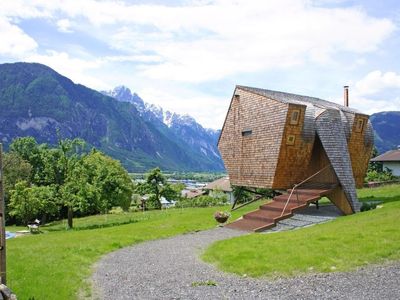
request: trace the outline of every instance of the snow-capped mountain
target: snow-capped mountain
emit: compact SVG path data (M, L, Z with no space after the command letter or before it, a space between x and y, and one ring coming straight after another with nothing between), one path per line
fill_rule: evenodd
M103 92L102 93L123 102L128 102L134 104L140 115L146 122L150 123L161 132L171 139L180 141L192 153L203 158L207 161L212 161L215 165L216 169L224 169L223 164L217 147L217 143L220 131L205 128L201 125L192 117L186 114L182 115L165 110L161 107L156 105L144 102L137 93L132 93L130 89L124 86L118 86L111 91Z

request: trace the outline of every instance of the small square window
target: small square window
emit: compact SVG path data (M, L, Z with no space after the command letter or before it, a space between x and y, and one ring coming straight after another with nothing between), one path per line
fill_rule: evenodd
M250 136L252 134L252 130L243 130L242 132L242 136Z
M356 127L355 131L359 133L363 132L364 124L364 119L358 119L356 123Z
M291 114L290 123L290 125L298 125L300 117L300 110L293 110Z
M295 141L295 135L288 135L287 137L286 144L289 145L294 145Z

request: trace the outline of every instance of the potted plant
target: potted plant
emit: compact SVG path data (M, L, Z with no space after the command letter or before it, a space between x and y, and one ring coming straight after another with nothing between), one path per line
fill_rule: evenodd
M214 217L217 222L221 223L221 224L226 222L230 216L231 215L227 212L222 211L218 211L214 213Z

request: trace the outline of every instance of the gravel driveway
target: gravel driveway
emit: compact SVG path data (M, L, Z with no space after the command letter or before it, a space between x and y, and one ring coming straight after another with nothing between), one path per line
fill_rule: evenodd
M94 298L105 299L230 299L400 299L400 262L377 266L369 266L353 272L343 273L317 274L296 277L290 279L264 280L253 279L222 273L210 265L203 263L198 256L205 247L215 241L241 235L241 232L223 228L217 228L211 230L177 236L171 238L147 242L111 253L98 262L93 277Z

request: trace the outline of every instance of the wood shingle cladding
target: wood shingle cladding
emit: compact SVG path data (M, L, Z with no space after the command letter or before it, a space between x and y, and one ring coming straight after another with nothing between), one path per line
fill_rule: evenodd
M242 186L263 187L272 185L280 151L281 142L283 135L288 108L288 105L244 90L236 89L220 138L219 143L219 148L223 158L226 167L229 171L230 181L237 186ZM270 122L264 122L267 118ZM251 134L244 133L251 131Z
M232 185L240 186L285 189L290 188L330 164L330 171L324 172L324 176L319 176L312 181L318 180L322 183L338 184L338 188L329 198L346 214L360 210L356 194L355 187L362 185L373 145L372 127L367 115L362 114L355 110L341 105L316 98L243 86L236 86L221 134L218 146L225 164Z

